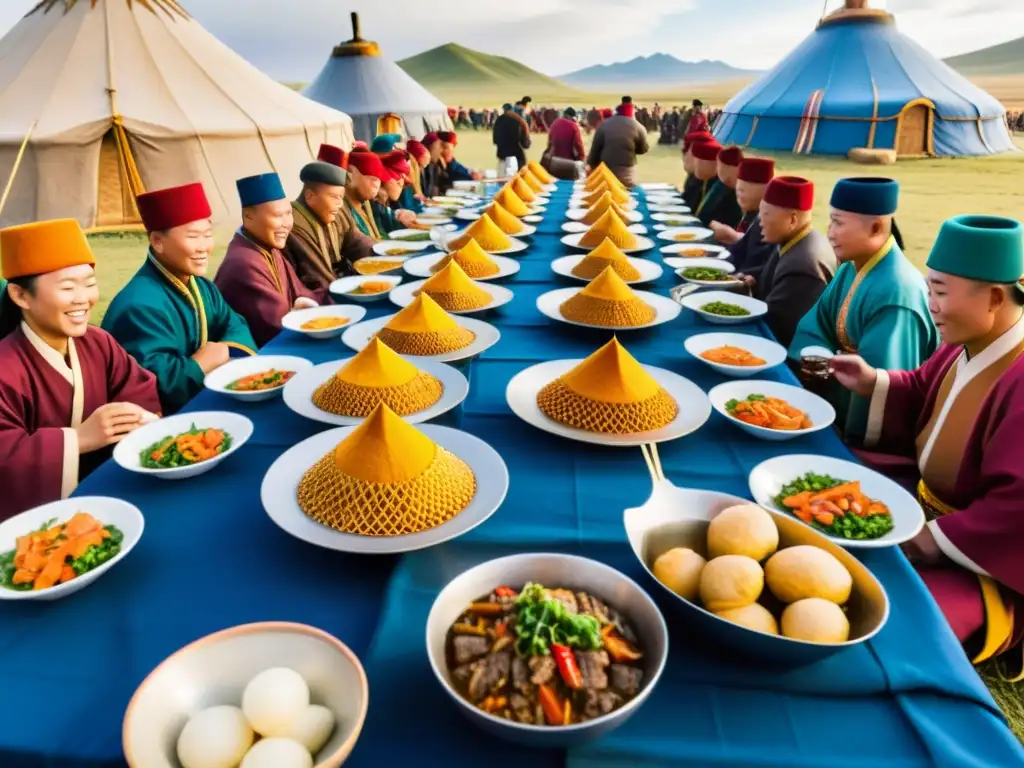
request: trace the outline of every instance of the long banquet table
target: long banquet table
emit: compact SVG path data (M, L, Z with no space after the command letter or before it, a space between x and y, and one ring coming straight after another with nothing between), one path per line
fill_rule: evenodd
M0 766L15 768L88 768L121 765L121 717L136 686L164 657L208 633L243 623L278 619L308 623L338 636L363 659L371 689L368 719L348 766L399 765L636 768L662 765L909 768L919 766L984 767L1024 765L1024 754L917 576L896 548L859 554L882 581L893 605L887 627L870 642L803 669L772 669L705 643L676 613L635 562L622 530L622 510L643 504L652 485L639 450L592 447L552 436L520 422L505 405L505 385L516 372L543 360L586 357L610 335L554 323L534 307L538 295L565 284L548 265L566 252L558 238L569 191L564 183L557 191L517 275L505 283L515 291L514 301L485 318L501 328L502 340L466 368L472 391L462 407L440 420L486 439L504 456L512 482L505 503L488 522L454 542L402 557L353 556L326 550L293 539L272 524L260 505L260 485L267 468L285 449L327 427L292 414L280 400L248 405L203 392L188 410L237 410L256 426L252 440L215 470L191 481L165 482L130 474L108 462L84 482L77 494L119 496L141 507L147 530L134 552L93 587L58 603L0 603L0 687L6 699L0 730ZM425 653L423 628L432 600L447 581L471 565L505 553L560 550L606 561L646 586L662 606L672 632L670 661L653 696L624 727L594 744L566 752L529 749L500 743L469 726L432 677ZM697 433L660 448L665 472L674 484L747 495L747 474L757 463L778 453L805 452L849 458L849 453L831 430L785 444L755 440L715 414ZM683 351L685 337L714 329L684 310L680 318L659 328L619 334L628 349L643 362L679 372L707 390L724 379ZM285 331L265 351L303 356L318 364L352 354L338 341L313 341ZM395 311L387 301L371 304L370 318ZM668 269L654 289L665 294L676 280ZM768 335L762 323L736 326L741 332ZM792 374L780 367L767 377L792 382Z

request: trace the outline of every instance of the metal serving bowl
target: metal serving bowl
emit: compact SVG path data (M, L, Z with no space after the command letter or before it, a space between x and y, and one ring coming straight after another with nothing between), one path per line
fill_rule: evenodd
M460 709L475 725L492 734L517 744L547 748L564 748L597 739L625 723L649 696L659 680L666 662L668 650L668 629L658 607L639 585L615 569L590 559L553 553L511 555L483 563L468 570L450 582L436 598L428 618L426 632L427 653L433 672L444 689ZM607 715L583 723L566 726L535 726L510 721L483 712L461 696L453 687L445 655L445 642L449 628L473 601L504 584L519 590L529 582L539 583L552 588L563 587L585 591L599 598L622 614L636 632L645 657L644 678L638 695L622 707Z

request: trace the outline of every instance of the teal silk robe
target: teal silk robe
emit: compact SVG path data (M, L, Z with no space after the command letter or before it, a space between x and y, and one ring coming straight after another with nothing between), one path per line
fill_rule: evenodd
M156 376L161 403L165 416L177 412L202 389L205 375L199 365L190 357L208 342L222 342L244 354L255 354L256 346L245 320L230 308L211 280L193 277L187 286L173 276L150 254L138 272L114 298L102 322L102 328L111 334L138 363Z
M393 210L388 206L373 200L371 204L376 225L383 239L387 239L390 232L396 231L404 227L398 220Z
M928 310L927 287L923 278L891 239L858 274L852 262L843 264L816 304L800 321L789 351L790 358L799 362L802 349L809 346L822 346L831 350L859 354L873 367L885 370L915 370L936 351L940 339ZM862 446L866 432L870 400L854 395L833 380L829 384L828 398L837 411L837 426L848 444Z

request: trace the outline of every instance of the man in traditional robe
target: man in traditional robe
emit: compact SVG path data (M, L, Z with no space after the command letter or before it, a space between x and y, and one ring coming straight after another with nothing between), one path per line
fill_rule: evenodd
M517 163L517 170L526 166L526 157L525 150L531 146L531 141L529 129L524 119L512 109L512 105L505 103L502 109L502 114L496 119L492 132L492 140L496 149L496 153L499 163L499 175L504 175L505 161L509 158L515 158Z
M634 186L637 157L645 154L650 150L647 132L641 124L635 120L633 104L619 104L616 115L602 122L595 135L587 160L587 165L592 169L603 163L612 171L622 184L628 187Z
M164 414L175 413L202 389L205 376L228 361L233 351L246 355L256 354L256 344L243 318L231 309L213 282L204 278L213 246L213 230L210 207L201 182L142 194L137 199L138 210L149 235L150 244L144 264L112 301L101 325L146 369L155 374Z
M933 354L938 344L938 335L928 311L927 287L921 274L905 257L892 236L891 221L897 209L899 189L896 181L884 178L855 178L839 180L833 192L828 236L841 267L813 310L801 320L789 351L790 360L799 361L805 348L818 347L862 356L872 367L913 371ZM837 411L836 426L849 444L858 448L864 441L869 408L869 401L830 381L824 392Z
M706 132L710 132L710 127L707 116L704 112L704 103L699 99L694 99L690 108L684 116L682 121L681 130L684 134L697 131Z
M111 447L132 431L153 418L160 409L155 376L141 368L109 334L88 324L91 311L99 297L94 268L95 260L77 220L65 219L21 225L0 230L3 278L7 281L0 308L0 521L40 505L67 497L88 473L110 456Z
M694 198L696 205L691 207L695 215L699 215L701 207L708 196L714 185L718 183L718 156L723 148L713 139L709 141L697 141L691 146L694 159L694 167L693 174L697 179L700 186L697 194Z
M701 221L704 226L709 226L715 222L733 228L737 227L743 217L743 212L737 201L735 189L738 181L738 171L744 157L741 149L737 146L724 147L718 154L716 171L717 179L713 181L706 195L694 213Z
M406 144L411 169L406 189L403 194L406 195L400 201L402 207L413 211L418 214L422 213L426 200L422 183L424 170L430 161L430 152L419 140L408 140Z
M745 214L736 230L714 222L712 226L717 241L727 245L731 261L737 273L753 277L756 283L764 266L776 250L776 246L764 240L759 216L760 208L768 183L774 178L775 166L774 159L747 156L740 165L736 190L737 201Z
M768 304L767 323L778 341L785 346L789 346L797 326L803 316L812 309L836 271L836 259L826 237L814 228L811 221L814 204L814 187L812 182L799 177L774 177L766 188L761 204L759 217L763 240L774 248L757 279L745 278L754 296Z
M388 175L388 179L383 179L377 197L371 204L377 226L382 235L387 237L390 232L406 228L427 230L429 227L418 224L416 215L413 211L400 207L399 202L407 185L411 169L408 152L398 149L378 156Z
M354 218L356 225L360 232L375 242L383 241L386 236L378 227L371 202L376 200L384 180L390 178L390 174L384 167L379 156L369 151L354 152L349 155L349 178L346 187L345 207Z
M423 136L422 142L430 154L430 163L423 168L422 185L424 195L428 200L436 196L446 194L452 187L452 181L446 164L442 156L442 142L436 132L429 132Z
M712 135L707 132L696 132L688 134L683 140L682 151L684 170L687 174L683 185L682 196L684 204L688 206L691 211L695 211L701 201L703 195L704 183L695 173L696 161L693 152L694 145L699 142L707 142L716 143Z
M416 188L420 171L418 163L413 159L409 144L423 146L417 142L408 142L403 145L400 134L395 133L377 135L371 144L371 150L380 156L385 163L389 156L401 157L404 162L400 187L397 198L382 201L393 211L410 211L412 215L406 217L405 222L400 226L389 229L407 228L419 228L415 222L416 214L422 210L423 206L416 198ZM415 187L412 180L415 173L417 181ZM394 169L386 166L394 175Z
M921 574L952 628L977 664L1015 647L1009 677L1020 680L1022 657L1018 646L1024 630L1024 521L1021 513L1024 496L1024 462L1021 445L1024 420L1024 229L1019 222L994 216L962 216L944 223L928 261L929 308L943 342L933 356L916 370L887 370L869 365L860 355L838 355L832 363L838 381L871 404L865 446L912 459L919 473L918 496L931 522L902 548Z
M437 133L441 143L441 156L445 163L451 182L477 180L482 179L482 174L467 167L455 159L454 152L458 139L457 134L452 131L441 131Z
M262 348L280 332L282 319L289 311L319 306L312 292L304 286L282 253L293 227L293 209L276 172L239 179L236 184L242 208L242 224L231 241L214 281L228 305L245 319L256 343Z

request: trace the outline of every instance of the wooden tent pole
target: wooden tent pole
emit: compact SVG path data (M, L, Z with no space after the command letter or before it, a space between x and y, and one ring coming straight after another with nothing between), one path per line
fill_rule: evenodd
M0 213L2 213L7 201L28 144L39 119L36 119L31 125L21 145L11 172L7 181L6 186L0 199Z

